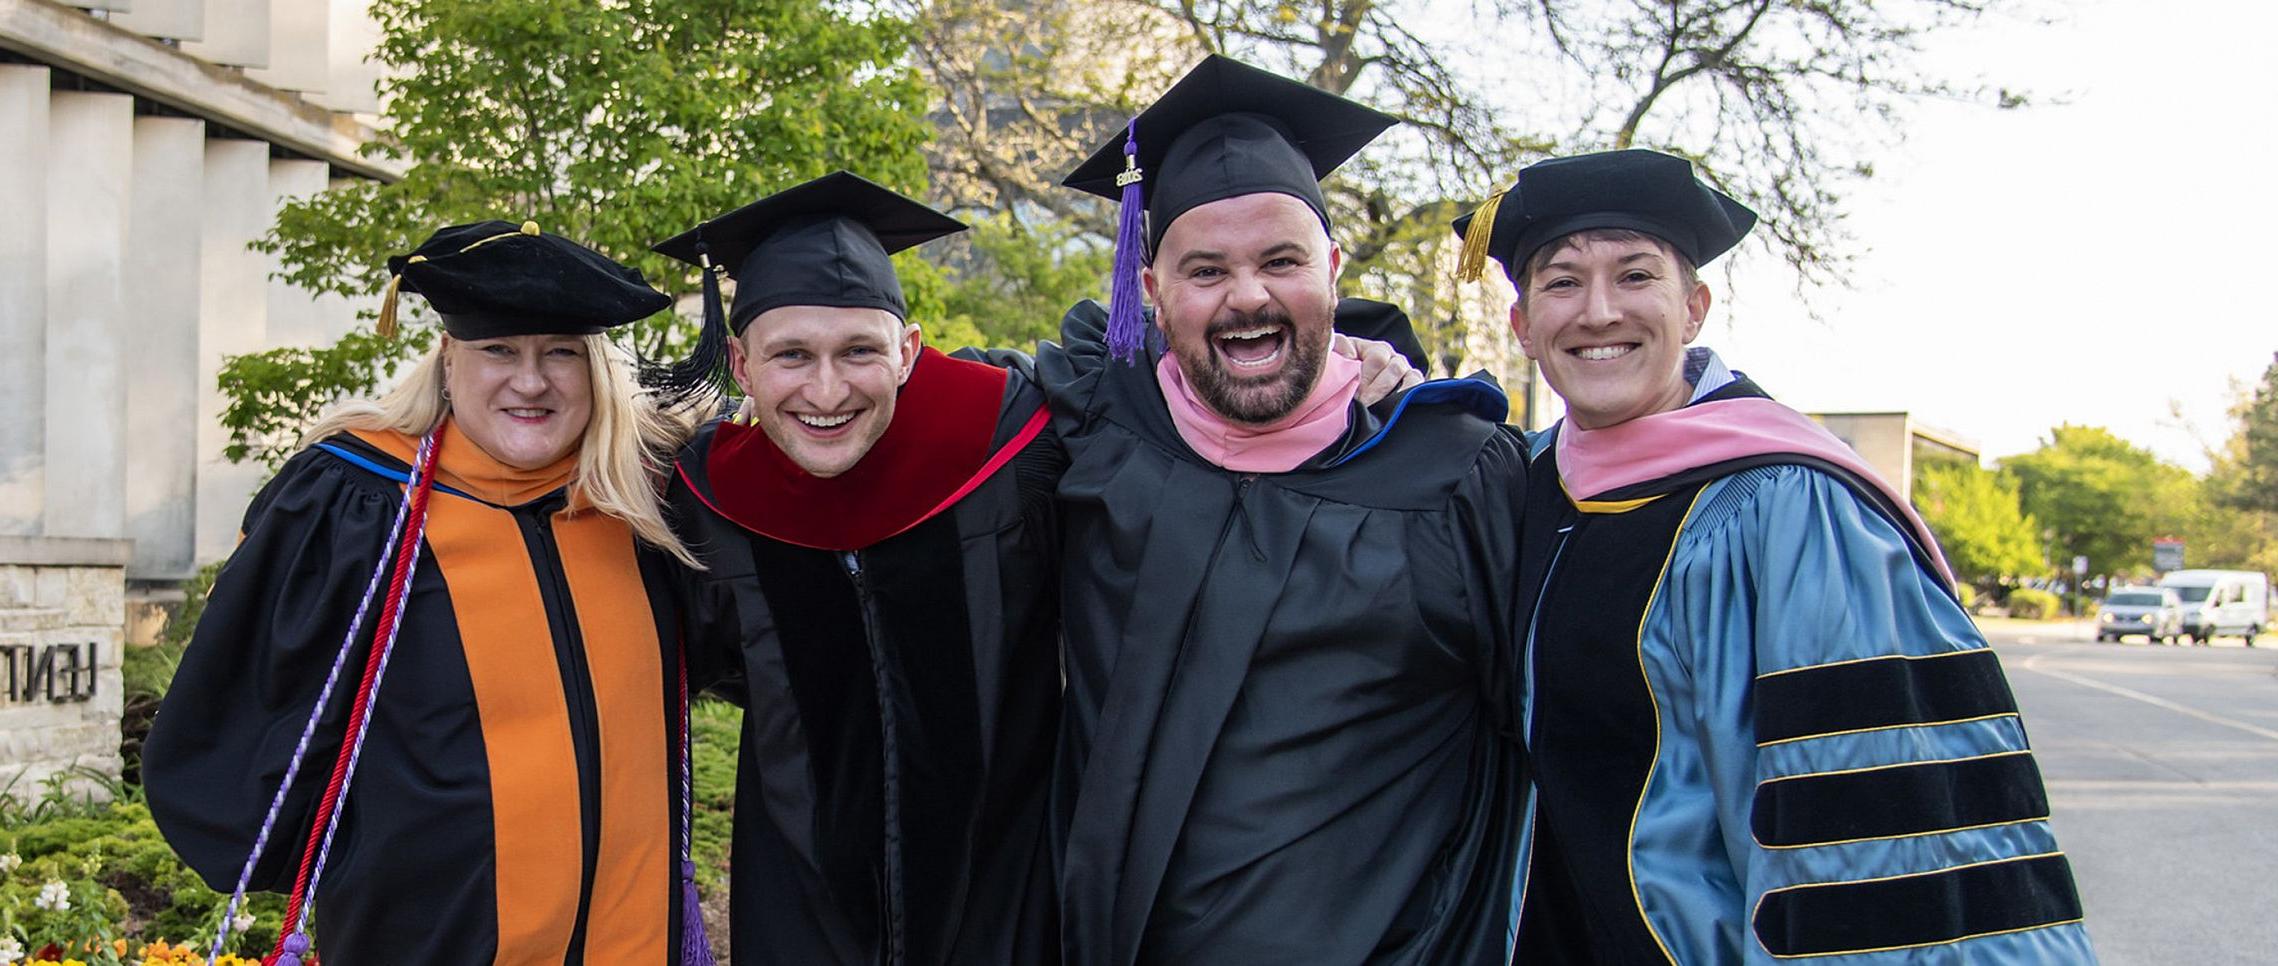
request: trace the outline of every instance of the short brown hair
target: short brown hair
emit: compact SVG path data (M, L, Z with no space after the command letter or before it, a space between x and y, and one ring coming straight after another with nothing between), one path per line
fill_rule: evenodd
M1528 280L1547 265L1565 247L1582 242L1631 242L1643 240L1655 245L1677 265L1680 281L1688 292L1699 280L1697 268L1690 259L1665 240L1649 233L1631 229L1607 227L1580 230L1557 238L1539 247L1527 259L1514 280L1519 300L1523 302Z

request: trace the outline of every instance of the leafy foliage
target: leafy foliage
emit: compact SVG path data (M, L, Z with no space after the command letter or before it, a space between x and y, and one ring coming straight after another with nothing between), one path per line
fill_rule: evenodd
M691 706L693 797L693 855L701 888L703 917L719 962L730 962L729 882L728 869L732 846L734 799L742 710L720 699L698 698Z
M233 463L254 459L273 471L295 452L300 431L313 423L324 408L340 398L373 394L407 361L433 344L433 329L409 329L396 340L382 339L367 329L357 329L330 346L318 348L285 347L226 358L216 378L227 401L220 420L231 436L223 455Z
M1920 463L1914 483L1914 501L1936 536L1959 580L1990 585L2004 578L2041 574L2048 570L2039 545L2037 523L2021 511L2017 481L2004 475L1982 469L1974 463L1945 461Z
M1102 296L1098 281L1106 274L1113 252L1092 246L1066 223L1050 222L1031 227L1000 213L977 218L970 231L947 241L938 265L910 260L901 269L902 282L910 292L913 317L936 329L927 335L930 344L946 349L965 346L1028 348L1039 340L1056 337L1062 315L1076 300Z
M2017 479L2021 507L2042 525L2051 557L2063 567L2075 556L2087 556L2090 576L2126 575L2149 570L2153 538L2177 529L2196 497L2194 480L2182 469L2160 461L2148 451L2124 441L2102 428L2066 425L2055 428L2040 449L2003 460L2002 470Z
M2255 387L2242 393L2232 409L2233 431L2225 442L2210 451L2211 470L2200 484L2200 495L2182 528L2187 566L2255 570L2278 574L2278 361L2274 361Z
M983 0L902 0L923 35L914 59L944 94L932 153L937 192L957 206L997 212L1031 225L1064 220L1096 240L1112 237L1112 206L1055 186L1054 179L1205 53L1228 53L1388 111L1405 123L1325 184L1354 290L1405 305L1435 357L1462 359L1467 315L1491 317L1446 278L1450 220L1530 161L1548 155L1648 145L1696 159L1708 177L1765 215L1756 245L1794 268L1801 288L1843 282L1853 243L1843 227L1847 189L1873 174L1875 156L1899 139L1907 106L1929 96L2016 108L2025 96L1942 78L1920 55L1928 42L2033 0L1901 0L1889 3L1810 0L1496 0L1464 7L1395 0L1062 0L1009 5Z
M691 707L693 745L691 757L696 810L693 839L695 860L707 877L705 885L724 889L732 836L732 815L742 709L717 699L697 699Z
M375 59L398 70L382 86L391 138L365 146L365 153L408 166L397 183L354 183L290 203L258 247L279 257L282 278L312 292L362 295L384 287L388 255L407 251L435 227L486 219L531 220L637 268L667 291L695 291L696 269L648 252L648 245L774 190L843 167L907 192L923 185L927 87L902 61L914 35L905 19L801 0L499 0L479 4L410 0L373 8L383 35ZM255 458L275 467L319 410L344 397L369 394L392 375L396 364L429 346L432 333L422 324L393 344L361 330L326 348L291 347L232 358L221 373L232 459ZM694 329L666 314L635 327L627 337L653 357L677 353ZM406 322L430 323L416 298L405 300Z
M2267 514L2278 514L2278 355L2274 355L2273 363L2264 371L2260 381L2232 412L2238 425L2228 452L2221 454L2214 475L2223 481L2221 500L2238 509Z
M2048 620L2059 616L2062 604L2060 598L2052 592L2031 588L2018 588L2008 593L2007 604L2010 616L2028 620Z
M111 802L97 802L67 794L60 783L51 785L36 804L18 800L0 816L0 853L17 855L21 866L0 857L0 917L28 947L95 939L106 942L128 934L204 944L214 934L227 897L208 888L167 846L133 785L111 787ZM280 895L248 896L249 927L235 932L226 950L255 956L274 942L285 902ZM52 882L63 882L69 908L43 908L38 892ZM117 961L107 947L86 958L91 962Z

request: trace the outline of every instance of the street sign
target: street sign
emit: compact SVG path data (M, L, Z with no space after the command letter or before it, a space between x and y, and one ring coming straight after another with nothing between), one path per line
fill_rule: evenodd
M2085 576L2088 570L2088 558L2084 555L2076 555L2073 559L2073 564L2072 568L2075 575L2080 576Z
M2153 541L2154 559L2154 569L2163 573L2183 569L2185 565L2185 542L2177 538L2158 538Z

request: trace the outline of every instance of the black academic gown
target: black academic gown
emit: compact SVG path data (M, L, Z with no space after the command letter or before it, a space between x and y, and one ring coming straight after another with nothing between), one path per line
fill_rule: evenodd
M1471 409L1501 414L1501 392L1478 380L1428 384L1371 411L1354 405L1345 438L1300 468L1284 474L1233 473L1203 461L1176 435L1148 358L1133 366L1109 361L1103 343L1105 312L1086 301L1063 321L1064 347L1047 346L1038 361L1070 463L1059 489L1066 555L1063 582L1068 688L1054 802L1068 962L1092 966L1133 964L1461 964L1503 962L1515 847L1516 751L1506 728L1518 512L1522 509L1524 450L1505 428Z
M624 522L572 507L557 477L500 470L458 434L446 430L418 567L313 909L317 951L325 963L670 962L680 938L675 840L677 673L670 597L677 565L636 543ZM412 439L386 433L336 436L292 458L250 504L241 542L223 568L144 747L144 791L165 839L214 890L231 891L362 596L402 499ZM290 892L382 609L376 598L251 880L253 890Z
M681 453L670 498L675 520L709 567L690 588L688 635L693 649L729 663L724 691L746 707L739 766L731 901L734 963L821 966L832 964L1025 964L1057 961L1055 903L1043 835L1045 802L1059 705L1058 614L1052 571L1058 542L1050 491L1060 463L1056 449L1040 438L1042 394L1026 374L1004 376L1000 398L956 398L931 380L950 360L928 351L900 397L894 426L856 469L895 459L975 486L945 511L925 517L932 497L911 502L906 494L924 486L911 473L880 480L879 497L832 511L796 497L751 499L761 468L711 458L724 433L770 448L757 429L713 423ZM837 542L811 525L817 515L844 513L853 526L869 526L880 514L923 518L906 530L854 549L822 549L770 537L782 529L760 518L772 507L793 513L782 525L807 527L809 543ZM977 417L988 453L1010 457L977 473L968 459L916 459L900 448L927 445L903 432L920 424L948 432L965 424Z

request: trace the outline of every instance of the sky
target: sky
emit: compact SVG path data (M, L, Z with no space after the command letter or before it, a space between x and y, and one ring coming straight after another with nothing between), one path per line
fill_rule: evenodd
M2278 133L2269 104L2278 87L2261 58L2278 27L2278 6L2206 0L2086 0L2063 7L2055 25L1996 24L1947 38L1926 54L1937 69L2031 90L2045 103L2014 112L1948 103L1922 103L1909 115L1903 144L1877 162L1877 176L1854 192L1849 223L1860 245L1853 286L1817 295L1818 321L1798 304L1785 269L1762 255L1738 267L1700 339L1784 401L1806 411L1911 411L1919 420L1977 442L1987 461L2033 449L2061 422L2100 426L2194 472L2206 469L2205 447L2227 438L2235 386L2253 386L2278 348L2278 236Z

